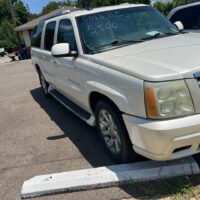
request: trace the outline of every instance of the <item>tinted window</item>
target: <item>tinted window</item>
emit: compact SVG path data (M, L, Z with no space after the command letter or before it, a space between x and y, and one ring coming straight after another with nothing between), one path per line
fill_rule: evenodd
M62 20L61 20L59 24L58 30L57 43L69 43L70 47L70 50L77 50L76 45L76 44L73 28L70 20L66 19Z
M50 51L53 45L54 35L55 30L56 22L51 22L47 24L45 32L45 38L44 47L45 49Z
M183 24L185 29L199 29L200 27L200 6L194 6L192 7L183 9L178 11L171 17L170 21L173 23L177 21L181 21Z
M33 30L32 34L32 38L31 45L34 47L40 47L41 37L44 24L44 22L40 22Z

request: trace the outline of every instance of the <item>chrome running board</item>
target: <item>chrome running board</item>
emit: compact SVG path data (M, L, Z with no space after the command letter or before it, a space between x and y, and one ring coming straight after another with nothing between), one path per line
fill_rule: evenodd
M74 103L62 94L55 89L51 89L53 88L49 89L49 93L58 101L66 108L72 112L76 115L81 119L91 126L95 126L95 117L86 111L76 104Z

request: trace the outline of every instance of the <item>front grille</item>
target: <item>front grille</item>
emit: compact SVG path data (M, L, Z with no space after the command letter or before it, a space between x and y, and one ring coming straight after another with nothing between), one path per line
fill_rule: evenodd
M200 72L197 72L193 74L198 83L198 84L200 88Z

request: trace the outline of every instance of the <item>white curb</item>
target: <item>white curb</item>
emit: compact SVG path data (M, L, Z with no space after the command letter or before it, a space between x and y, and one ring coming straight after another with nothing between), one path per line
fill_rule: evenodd
M164 162L148 161L138 163L115 165L111 166L80 170L76 171L72 171L54 174L44 175L33 177L32 179L25 181L22 187L22 193L21 191L22 198L28 198L51 194L54 194L62 192L68 192L84 190L115 186L133 182L145 181L168 178L178 176L197 174L200 173L200 170L195 160L191 157L184 159Z

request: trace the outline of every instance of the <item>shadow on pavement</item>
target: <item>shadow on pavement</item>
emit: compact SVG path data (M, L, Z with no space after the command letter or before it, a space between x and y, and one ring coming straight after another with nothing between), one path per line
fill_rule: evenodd
M93 167L97 167L102 166L115 164L115 162L108 156L106 151L99 137L95 127L91 127L72 113L63 107L59 102L54 99L47 99L43 94L41 88L37 88L29 92L34 99L49 116L57 125L63 132L59 135L51 136L47 137L47 140L58 140L66 138L69 138L79 150L83 156Z
M55 140L58 140L68 137L64 134L60 135L54 136L50 136L46 138L49 140L53 140L51 141Z
M96 128L92 127L88 125L83 121L77 117L71 112L66 109L58 102L54 99L47 99L43 94L41 88L37 88L30 91L33 98L57 125L61 129L63 133L59 135L51 136L47 137L47 141L48 140L54 141L62 139L69 138L79 150L85 159L94 167L106 166L116 164L109 156L104 147L97 133ZM119 187L122 189L132 197L139 199L158 199L170 196L175 195L180 192L185 188L185 185L195 186L200 184L199 180L200 180L198 175L197 178L193 177L189 180L188 177L176 178L169 180L152 181L143 183L135 183ZM145 160L145 158L141 158L141 162Z

